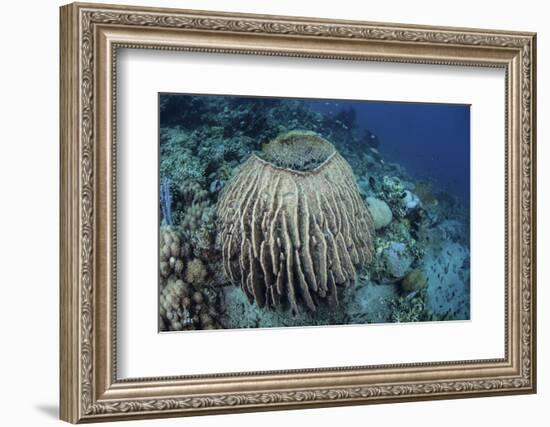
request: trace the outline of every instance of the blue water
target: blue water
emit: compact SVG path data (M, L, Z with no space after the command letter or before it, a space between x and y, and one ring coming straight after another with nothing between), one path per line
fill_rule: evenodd
M378 144L377 148L386 161L395 162L401 165L410 173L417 178L435 181L439 187L460 199L465 205L469 205L470 189L470 105L360 101L346 101L308 100L308 104L313 109L326 114L336 115L343 110L352 109L355 113L355 121L359 132L371 131L376 137Z

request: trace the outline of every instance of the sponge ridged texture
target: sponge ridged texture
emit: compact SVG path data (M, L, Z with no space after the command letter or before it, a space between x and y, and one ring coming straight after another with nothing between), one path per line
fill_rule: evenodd
M225 273L232 282L241 286L251 301L255 300L259 306L276 306L286 299L295 313L301 303L314 312L321 301L338 304L338 286L347 286L354 282L357 269L365 266L372 258L373 221L359 193L351 167L329 142L308 132L304 132L305 138L301 143L299 132L292 132L293 144L299 157L313 147L312 157L319 165L304 171L279 166L254 154L243 164L239 172L225 188L218 203L218 224L221 241ZM284 159L291 159L288 152L284 152ZM273 142L280 144L281 136ZM299 144L309 144L309 148Z

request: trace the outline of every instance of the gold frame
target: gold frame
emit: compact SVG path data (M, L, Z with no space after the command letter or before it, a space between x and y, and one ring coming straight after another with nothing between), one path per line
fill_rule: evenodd
M60 300L60 418L73 423L82 422L375 403L527 393L536 392L535 282L536 278L535 62L536 37L533 33L375 23L91 4L73 4L61 7L61 30L60 133L61 137ZM264 372L184 377L116 380L116 302L115 163L114 155L116 56L118 47L165 49L415 63L500 67L506 69L506 166L505 257L506 261L505 354L504 359Z

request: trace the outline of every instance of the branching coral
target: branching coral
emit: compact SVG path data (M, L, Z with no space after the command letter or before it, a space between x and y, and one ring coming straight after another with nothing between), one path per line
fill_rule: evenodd
M289 302L293 311L297 312L300 301L314 312L320 299L337 304L337 286L346 286L355 281L356 269L364 267L372 258L373 221L358 191L352 169L329 142L310 132L294 131L276 138L270 146L264 148L265 159L254 153L222 192L218 205L219 227L225 271L232 282L240 285L251 300L255 300L259 306L277 306L283 297Z
M183 237L191 248L195 256L209 256L213 250L215 229L215 207L212 202L211 195L203 186L194 181L186 181L179 187L177 210L174 215L176 224L178 224Z
M160 157L160 174L163 179L169 179L177 187L181 185L184 181L201 181L205 178L206 165L202 159L193 152L193 149L196 144L191 134L179 128L163 128L161 132ZM185 167L180 166L185 165Z
M194 181L184 181L179 188L179 195L181 200L185 206L189 206L206 201L208 198L208 191L201 186L198 182Z
M204 251L204 256L209 256L209 249L212 248L215 241L215 224L216 210L214 205L209 201L204 201L187 207L182 213L180 226L184 235L191 246L196 256L202 256Z

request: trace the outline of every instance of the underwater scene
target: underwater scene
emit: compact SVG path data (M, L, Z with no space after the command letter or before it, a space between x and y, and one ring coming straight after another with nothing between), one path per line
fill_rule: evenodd
M185 94L159 93L159 331L173 331L464 320L470 320L470 109L469 105Z

